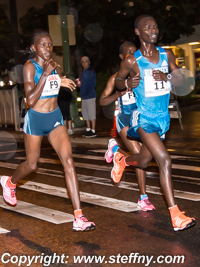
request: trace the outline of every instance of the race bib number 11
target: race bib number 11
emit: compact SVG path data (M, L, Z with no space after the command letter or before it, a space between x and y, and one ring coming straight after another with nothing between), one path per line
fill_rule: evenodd
M148 97L154 97L163 95L168 94L170 93L171 87L171 83L168 81L155 81L153 77L154 76L146 76L145 75L144 80L145 96Z

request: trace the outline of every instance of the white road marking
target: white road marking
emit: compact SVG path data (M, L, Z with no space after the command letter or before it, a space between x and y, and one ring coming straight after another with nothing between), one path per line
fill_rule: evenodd
M21 152L25 152L25 149L19 149L21 150L18 150L14 151L16 150L6 151L0 151L0 154L4 154L7 153L5 154L9 153L13 153L13 152L17 153ZM41 148L41 150L48 150L53 148L51 147L49 148ZM1 145L0 144L0 146L1 146ZM56 153L56 155L57 155L57 154Z
M200 185L200 178L191 177L187 176L175 175L171 175L171 176L174 182L175 181L181 183L186 183ZM154 178L155 178L155 174L156 175L158 179L159 177L158 178L159 174L158 172L148 172L150 171L146 172L147 179L148 177L151 178L149 177ZM180 180L176 178L184 179L182 180ZM133 175L131 172L130 175ZM129 175L129 172L128 173ZM187 181L188 180L190 181ZM194 182L191 182L192 181Z
M111 198L98 195L84 192L80 192L80 200L83 202L100 206L113 209L118 210L125 212L131 212L139 210L137 207L137 203L122 200L118 200L114 198ZM66 188L59 187L31 181L29 181L24 184L20 185L20 188L22 188L51 195L57 196L65 198L69 198L69 196L67 193Z
M107 170L107 171L112 169L112 167L110 166L103 166L92 164L76 162L74 162L76 168L77 167L88 169L103 170ZM40 158L38 162L41 163L57 164L61 165L61 161L56 159ZM25 157L15 157L15 159L25 160Z
M80 181L87 182L104 185L113 187L113 185L109 179L97 177L82 175L78 175L79 182ZM173 190L174 192L174 197L177 198L185 199L193 201L200 201L200 194L198 193L190 192L179 190ZM137 183L133 183L122 181L118 184L119 189L120 188L130 190L139 191ZM146 185L146 192L149 193L160 195L162 195L161 188L156 186L154 186Z
M63 171L59 171L51 169L38 168L36 172L41 174L54 176L63 178ZM78 163L74 165L77 167L81 166L80 167L88 169L93 169L101 171L101 170L110 171L112 167L96 165L94 166L97 166L93 168L92 166L94 165L90 164L85 164ZM192 181L196 181L196 184L195 182L192 184L200 185L199 180L200 182L200 179L199 178L187 177L189 176L172 175L172 178L176 178L177 177L183 179L191 180ZM18 165L18 164L3 162L5 163L0 162L0 167L8 168L12 169L16 169ZM160 174L157 172L148 172L150 171L146 172L147 177L150 176L157 174L156 175ZM40 162L45 163L51 163L51 160L45 159L43 160L45 161L41 160ZM132 170L131 168L130 172L131 170L130 174L128 169L125 171L131 175L133 175L134 169ZM175 180L177 182L184 182L189 183L191 182ZM58 160L56 160L59 163L57 164L61 164L62 163ZM54 164L56 164L55 161L55 160L53 160ZM98 166L98 168L96 167Z
M73 157L78 158L84 158L98 160L105 160L104 157L104 156L91 155L79 154L73 154ZM200 162L200 159L198 157L190 156L175 155L171 155L169 156L173 159L184 160L192 160L198 162ZM106 149L91 149L93 150L88 150L89 152L100 153L105 153L106 151ZM16 153L25 151L25 149L20 149L22 150L10 151L0 151L0 154L15 152L17 152ZM47 148L42 148L42 150L49 150L53 148L51 147ZM0 144L0 146L5 146L5 144ZM51 154L54 155L58 155L55 153ZM8 143L9 145L12 143Z
M75 166L87 169L93 169L100 171L102 170L105 171L111 171L112 167L106 166L95 165L94 169L93 167L93 165L92 164L88 164L82 163L84 164L79 163L75 163ZM50 175L59 177L59 174L63 174L63 172L49 169L38 168L36 172L39 173L46 175ZM200 182L200 179L198 178L194 178L186 176L174 175L172 175L172 179L173 177L177 178L176 177L193 181L197 181L196 185L200 185L199 180ZM4 163L0 162L0 167L15 169L17 168L18 164L8 163ZM39 161L42 163L52 163L53 161L55 165L56 164L55 161L57 161L59 165L60 164L61 164L60 160L54 160L51 162L51 160L46 159ZM156 175L160 174L157 172L146 172L147 176L152 176L152 174ZM135 173L134 169L127 169L126 172L132 171L130 173L130 175L133 175L133 171ZM182 181L176 180L176 182L184 182L186 181ZM63 177L63 176L64 175L60 176ZM189 181L188 183L190 183Z
M93 169L98 170L110 170L113 168L110 166L102 166L93 164L83 163L78 162L77 164L75 161L75 166L77 167ZM186 170L200 172L200 167L194 166L182 165L176 164L172 164L172 169ZM44 158L40 158L39 161L39 162L43 163L60 164L61 164L60 160ZM96 158L96 156L92 156L93 158L87 155L82 155L78 154L77 159L78 158L87 158L92 159ZM25 157L15 157L15 159L25 160ZM150 166L158 166L154 163L151 163ZM73 156L75 159L77 154L73 154ZM103 157L99 157L103 160L105 159ZM97 158L98 160L100 159L98 158Z
M97 160L104 160L105 161L104 157L102 156L93 155L81 154L73 154L73 158L79 158L88 159L92 160L90 159ZM55 153L53 154L51 155L58 155Z
M20 150L12 151L14 150L10 151L1 151L0 154L14 153L24 152L26 150L22 149L24 150Z
M178 190L174 190L175 197L194 201L198 201L200 200L199 196L200 196L198 193L184 191ZM87 182L96 183L104 185L113 186L113 185L109 179L105 179L98 177L93 177L93 175L91 180L91 176L84 176L78 175L79 180L81 180L83 176L85 178L81 181ZM92 164L80 163L75 163L75 166L79 167L92 169L99 170L103 170L110 171L112 167L106 166L101 166ZM39 168L38 167L37 173L43 174L46 175L50 175L63 178L64 176L62 171L56 171L47 169ZM138 187L137 183L133 183L123 182L123 181L118 185L120 189L121 188L125 189L138 191ZM156 187L150 186L147 185L147 191L148 193L157 194L161 195L160 187ZM43 158L40 158L40 162L45 163L61 164L60 160L55 160ZM15 169L17 166L17 164L3 163L0 162L0 166L5 167L7 167ZM187 179L192 179L198 181L200 180L197 178L183 177L182 175L182 178Z
M39 219L47 221L55 224L59 224L68 222L72 222L74 220L74 216L70 214L55 210L36 205L22 201L20 201L18 200L17 204L15 207L7 205L4 200L2 196L0 196L0 207L5 209L13 211L26 215Z
M104 153L105 155L106 149L95 149L93 150L87 150L89 151L97 153Z
M171 155L169 156L173 159L182 160L189 160L198 161L199 163L200 159L200 158L197 157L187 156Z
M172 164L172 169L186 170L200 172L200 167L195 166L183 165L176 164Z
M2 234L10 232L10 231L0 227L0 234Z
M197 161L199 162L200 160L200 158L194 156L190 156L174 155L170 155L170 156L172 159L185 160L187 159ZM96 153L104 153L105 155L106 149L92 149L88 150L88 151ZM167 150L170 151L170 149ZM174 151L173 149L172 151Z

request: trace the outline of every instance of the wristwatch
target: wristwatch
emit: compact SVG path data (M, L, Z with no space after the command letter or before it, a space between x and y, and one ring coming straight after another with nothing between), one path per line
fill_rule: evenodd
M167 75L167 80L171 80L172 76L169 72Z

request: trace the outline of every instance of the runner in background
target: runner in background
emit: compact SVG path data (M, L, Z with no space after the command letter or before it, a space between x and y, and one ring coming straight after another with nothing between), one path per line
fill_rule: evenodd
M119 113L116 117L116 124L117 130L121 138L126 146L130 152L134 154L138 154L141 148L141 143L133 140L129 140L127 137L127 130L129 129L130 119L132 113L136 108L135 98L134 94L132 90L127 88L127 90L122 92L117 91L113 94L112 94L114 90L115 86L115 79L118 73L116 73L110 77L104 90L100 98L100 105L104 106L109 104L118 99L119 107ZM140 194L140 198L138 201L138 207L144 211L151 211L155 210L155 208L150 201L146 192L146 176L144 171L137 168L136 171L136 175L138 183ZM105 154L105 158L107 163L111 162L113 158L113 154L118 151L125 155L129 155L120 149L115 139L110 139L108 145L108 149ZM119 51L119 55L120 59L123 59L133 55L136 50L136 48L134 44L130 42L124 42L120 47Z

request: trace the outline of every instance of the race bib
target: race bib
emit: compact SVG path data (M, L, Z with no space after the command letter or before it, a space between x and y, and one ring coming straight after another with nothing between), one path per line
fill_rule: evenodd
M42 92L41 97L56 95L58 95L58 93L60 88L61 80L58 74L53 74L48 76Z
M133 91L130 91L126 92L126 94L122 96L122 101L123 105L128 105L136 103L135 97Z
M154 97L163 95L168 94L170 93L171 87L171 83L168 81L155 81L153 77L154 76L145 76L144 78L144 82L145 96L148 97Z

